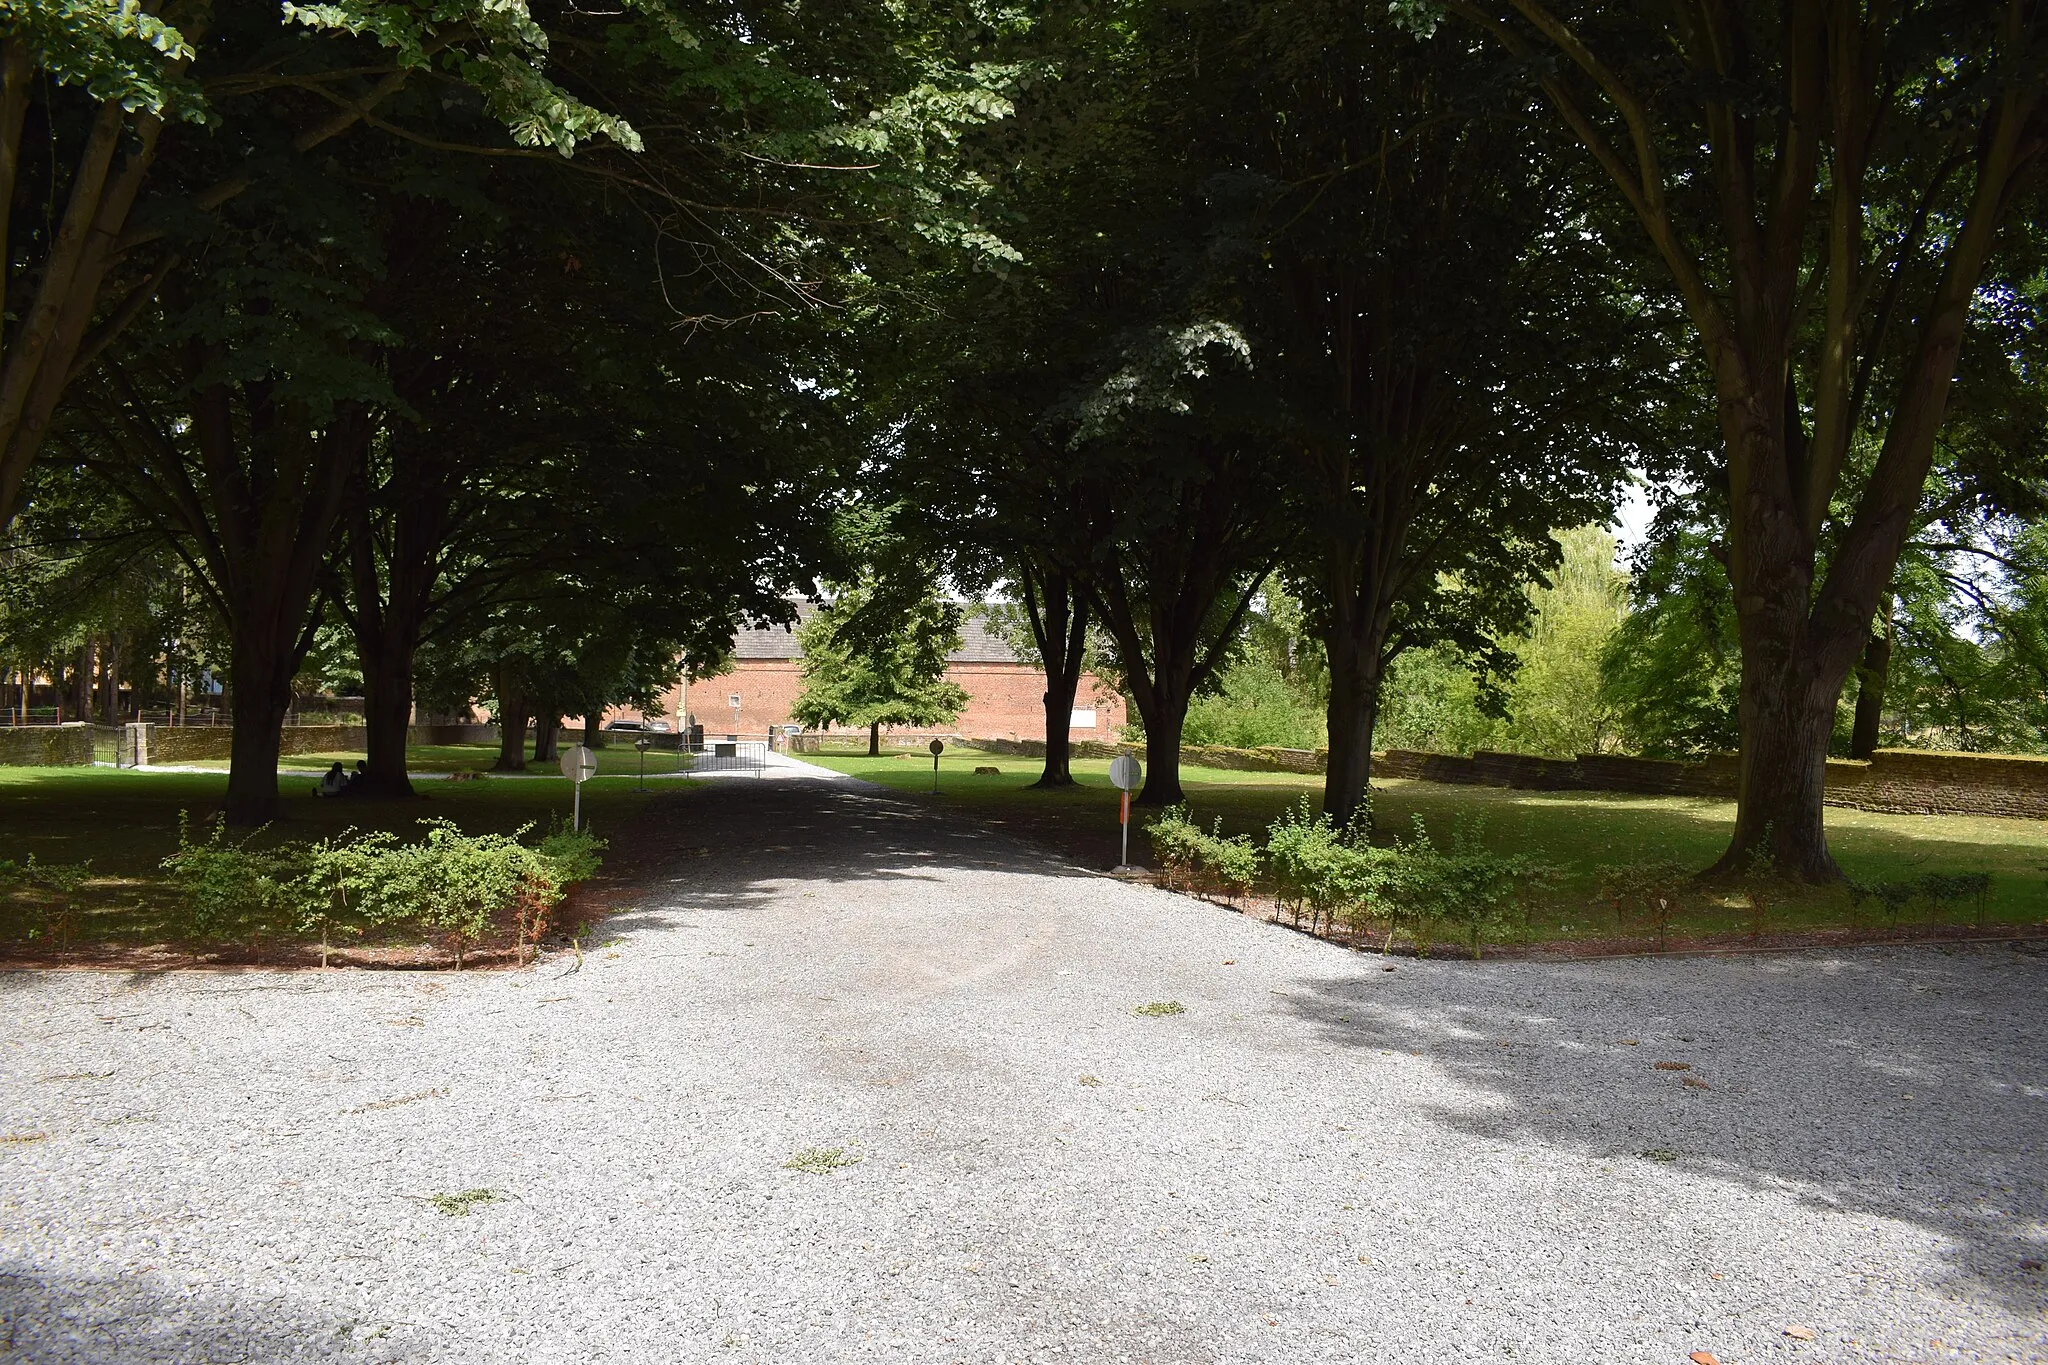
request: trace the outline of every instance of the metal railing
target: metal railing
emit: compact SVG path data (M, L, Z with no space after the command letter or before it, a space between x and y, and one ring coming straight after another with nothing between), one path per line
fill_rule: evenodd
M701 747L691 745L689 771L698 776L707 773L728 772L760 776L768 765L769 743L764 740L725 740L708 737Z

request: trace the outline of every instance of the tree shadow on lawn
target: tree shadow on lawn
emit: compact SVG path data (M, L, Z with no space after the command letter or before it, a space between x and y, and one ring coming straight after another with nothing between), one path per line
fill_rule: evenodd
M2048 1130L2048 1015L2039 1006L2048 984L2048 958L2014 947L1867 949L1848 955L1555 965L1403 963L1395 976L1376 971L1304 981L1289 1006L1334 1045L1418 1053L1494 1104L1450 1103L1435 1107L1437 1122L1480 1137L1577 1151L1592 1160L1668 1160L1673 1170L1793 1195L1806 1207L1907 1221L1945 1238L1950 1272L2036 1319L2048 1302L2037 1238L2048 1204L2042 1133Z

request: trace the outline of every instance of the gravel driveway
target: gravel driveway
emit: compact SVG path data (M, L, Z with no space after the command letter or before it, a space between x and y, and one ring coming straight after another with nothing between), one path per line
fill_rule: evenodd
M11 973L0 977L0 1358L23 1361L1655 1361L2048 1359L2042 1259L2048 1259L2048 960L2004 947L1565 965L1381 962L1187 899L1080 873L858 783L788 775L676 792L664 879L606 926L616 941L520 974Z

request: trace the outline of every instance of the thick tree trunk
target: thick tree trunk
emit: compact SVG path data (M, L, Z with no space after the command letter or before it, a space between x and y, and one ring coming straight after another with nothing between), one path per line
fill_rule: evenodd
M1738 779L1736 831L1728 849L1708 875L1718 877L1738 876L1765 862L1779 873L1819 884L1840 879L1841 874L1827 846L1824 824L1825 767L1841 680L1811 679L1802 683L1765 670L1745 668L1740 705L1742 743Z
M1330 694L1326 712L1328 749L1323 807L1340 829L1358 823L1368 833L1370 829L1371 813L1369 786L1373 757L1372 745L1380 693L1380 640L1358 643L1342 638L1325 638L1330 664Z
M536 763L558 761L558 742L561 728L561 718L550 713L536 717L535 726L534 759Z
M869 726L869 743L868 756L873 757L878 757L880 752L879 747L879 723L874 723Z
M496 719L501 732L499 756L493 766L493 771L516 772L525 770L526 729L531 716L530 704L515 678L515 665L508 659L498 664L493 682L496 698Z
M497 719L500 730L500 751L492 770L503 772L520 772L525 770L526 731L530 717L522 711L516 711L504 705L501 698Z
M230 688L232 725L230 766L224 815L229 826L258 827L274 821L279 815L279 763L282 729L291 703L291 682L300 661L290 640L279 641L272 630L239 622L233 633L233 665Z
M1879 741L1892 645L1888 622L1885 632L1871 634L1857 669L1858 687L1849 757L1868 761L1874 754Z
M1186 800L1179 776L1180 750L1189 698L1186 694L1174 699L1170 692L1155 686L1153 690L1156 699L1149 713L1141 711L1146 731L1146 769L1141 790L1133 804L1149 807L1167 807Z
M413 702L413 654L409 639L395 639L387 637L366 651L358 641L364 682L367 774L361 794L382 798L401 799L415 796L407 771L406 752Z
M602 707L586 714L584 718L582 743L593 750L605 747L606 741L602 726Z

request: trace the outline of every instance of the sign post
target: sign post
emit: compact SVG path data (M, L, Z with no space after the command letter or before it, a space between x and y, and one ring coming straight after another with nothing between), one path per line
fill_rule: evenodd
M1132 792L1142 780L1142 768L1137 759L1129 754L1120 754L1110 765L1109 774L1111 781L1120 791L1120 815L1122 854L1116 872L1132 871L1128 863L1128 840Z
M572 830L580 830L580 793L582 784L597 772L597 762L593 753L588 747L578 744L564 751L561 756L560 767L564 776L571 780L574 792Z
M647 750L651 747L652 740L647 734L641 734L635 741L635 746L639 753L639 772L638 791L646 792L644 781L645 777L645 758Z
M939 759L945 747L943 741L934 738L928 746L933 758L933 793L938 794Z

